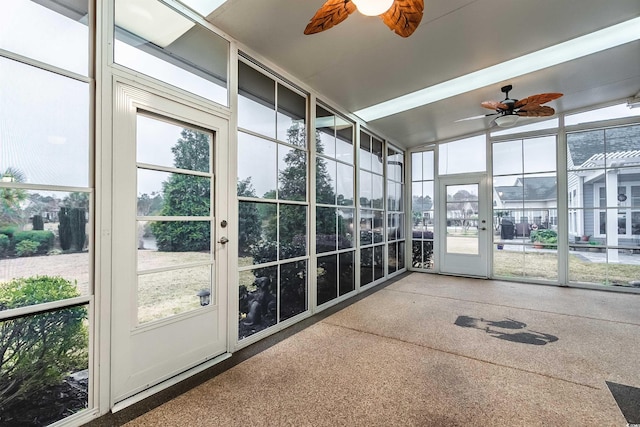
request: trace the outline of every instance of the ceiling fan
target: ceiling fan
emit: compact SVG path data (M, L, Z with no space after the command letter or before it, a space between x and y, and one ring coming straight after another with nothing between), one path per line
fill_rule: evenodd
M382 20L389 28L402 37L408 37L416 30L423 16L424 0L327 0L321 8L315 14L305 29L304 34L315 34L326 30L342 22L357 9L363 14L369 16L380 16Z
M512 89L512 85L507 85L500 88L505 95L505 99L501 101L485 101L481 103L482 107L497 111L494 113L471 117L456 121L461 121L493 116L497 116L492 122L501 127L507 127L515 125L520 117L538 117L551 116L556 113L552 107L540 105L559 98L564 95L561 93L546 93L534 95L528 97L520 100L509 98L509 93Z

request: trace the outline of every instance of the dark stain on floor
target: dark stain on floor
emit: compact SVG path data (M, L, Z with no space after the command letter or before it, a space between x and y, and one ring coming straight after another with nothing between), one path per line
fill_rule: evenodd
M527 327L526 323L507 318L504 320L490 320L462 315L455 320L454 324L458 326L482 330L491 336L495 338L507 341L533 345L544 345L560 340L557 336L532 330L512 332L516 330L521 330Z

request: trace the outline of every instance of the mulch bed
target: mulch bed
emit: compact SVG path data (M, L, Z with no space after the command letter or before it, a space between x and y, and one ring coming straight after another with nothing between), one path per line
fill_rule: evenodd
M88 404L88 378L76 379L68 376L60 385L50 387L41 391L27 400L15 403L5 410L0 411L0 426L14 427L23 426L46 426L87 408Z

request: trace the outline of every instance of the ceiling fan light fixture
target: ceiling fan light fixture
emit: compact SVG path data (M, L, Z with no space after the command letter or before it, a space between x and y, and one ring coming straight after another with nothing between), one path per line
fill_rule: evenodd
M356 6L359 12L364 15L369 16L377 16L382 14L389 10L393 4L395 0L351 0Z
M497 117L494 122L500 127L510 127L515 125L518 121L519 120L519 116L514 114L508 114Z

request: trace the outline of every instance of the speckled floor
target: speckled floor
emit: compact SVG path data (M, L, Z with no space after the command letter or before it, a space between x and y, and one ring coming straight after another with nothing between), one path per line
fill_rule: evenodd
M635 295L419 274L412 274L319 321L168 402L129 422L129 426L585 426L624 426L628 423L608 388L606 381L640 388L640 295Z

